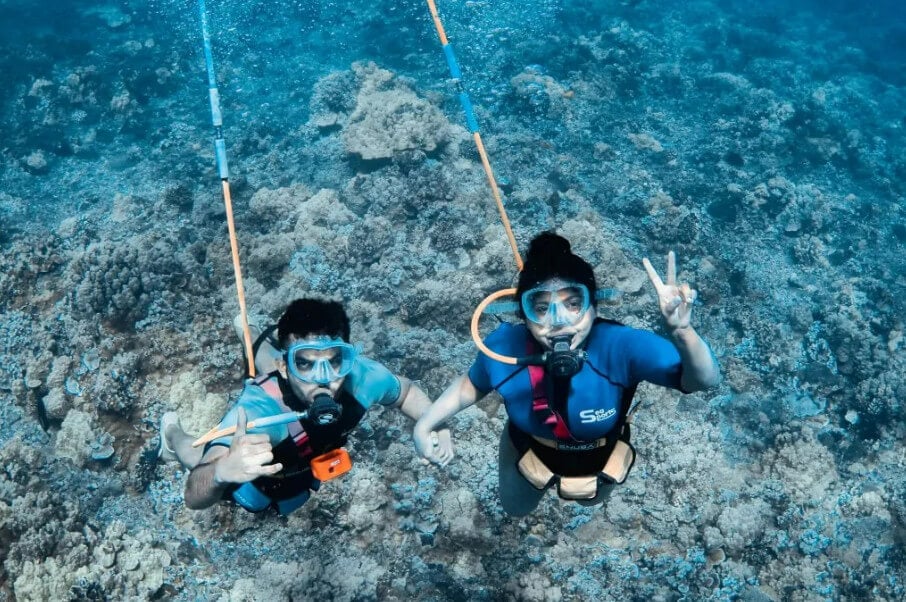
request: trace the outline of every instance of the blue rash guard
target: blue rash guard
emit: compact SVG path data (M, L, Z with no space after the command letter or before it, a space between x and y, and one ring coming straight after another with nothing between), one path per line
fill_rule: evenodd
M589 441L606 436L617 424L621 411L628 411L620 406L623 393L644 381L679 390L682 371L681 359L675 346L667 340L653 333L606 321L597 321L585 342L588 357L580 372L572 378L564 417L573 436L580 441ZM532 409L532 388L528 369L499 362L479 353L468 373L469 379L478 390L486 393L496 388L503 398L511 425L524 433L548 439L555 439L552 426L543 424ZM485 339L485 344L493 351L510 357L526 357L529 343L534 340L524 324L515 325L504 323Z
M284 464L284 469L273 477L260 477L253 482L230 488L225 495L252 512L261 511L273 506L282 514L287 514L302 505L310 496L309 490L317 490L320 484L310 473L310 458L341 447L367 411L373 404L388 405L396 403L401 395L401 382L385 366L360 355L336 397L343 410L338 422L328 426L320 426L305 420L248 431L254 434L267 434L274 453L274 461ZM238 408L244 408L248 421L301 409L288 384L275 373L247 383L236 403L222 419L218 428L236 425ZM205 452L213 446L231 446L232 435L213 440L206 445Z

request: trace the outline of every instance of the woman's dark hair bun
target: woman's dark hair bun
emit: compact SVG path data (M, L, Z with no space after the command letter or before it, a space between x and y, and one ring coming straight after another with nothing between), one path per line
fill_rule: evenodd
M531 241L527 257L539 259L546 257L555 257L571 254L571 245L567 239L552 232L543 232L537 236Z

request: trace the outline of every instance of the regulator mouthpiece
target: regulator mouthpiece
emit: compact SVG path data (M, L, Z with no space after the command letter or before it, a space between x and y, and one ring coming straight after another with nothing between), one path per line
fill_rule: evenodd
M551 338L552 350L547 353L545 364L548 373L557 378L571 378L581 371L585 357L585 352L573 350L570 347L572 337L568 335L565 335Z
M323 426L334 424L339 420L342 412L341 406L328 393L319 393L314 399L308 411L308 417L317 424Z

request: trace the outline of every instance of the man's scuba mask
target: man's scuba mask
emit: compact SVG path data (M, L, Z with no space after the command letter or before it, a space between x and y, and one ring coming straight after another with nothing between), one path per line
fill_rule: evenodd
M352 369L358 356L359 350L354 346L339 339L330 339L323 337L313 340L305 340L294 343L285 351L285 361L290 374L303 382L321 385L328 385L332 382L348 375Z
M339 339L330 339L324 337L313 340L307 340L294 343L285 351L285 360L289 374L305 383L326 387L349 374L354 366L359 352L357 348ZM343 409L330 394L323 392L315 394L307 411L308 419L321 426L333 424L340 418Z

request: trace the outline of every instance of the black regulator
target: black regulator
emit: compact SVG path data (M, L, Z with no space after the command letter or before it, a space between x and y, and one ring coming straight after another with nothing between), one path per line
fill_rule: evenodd
M570 348L572 336L570 334L551 338L552 349L544 354L544 364L548 373L556 378L570 378L576 375L582 368L586 355L586 351L573 350Z
M317 424L323 426L331 425L338 421L342 412L342 408L335 400L332 396L326 393L319 393L314 398L307 412L308 418Z

